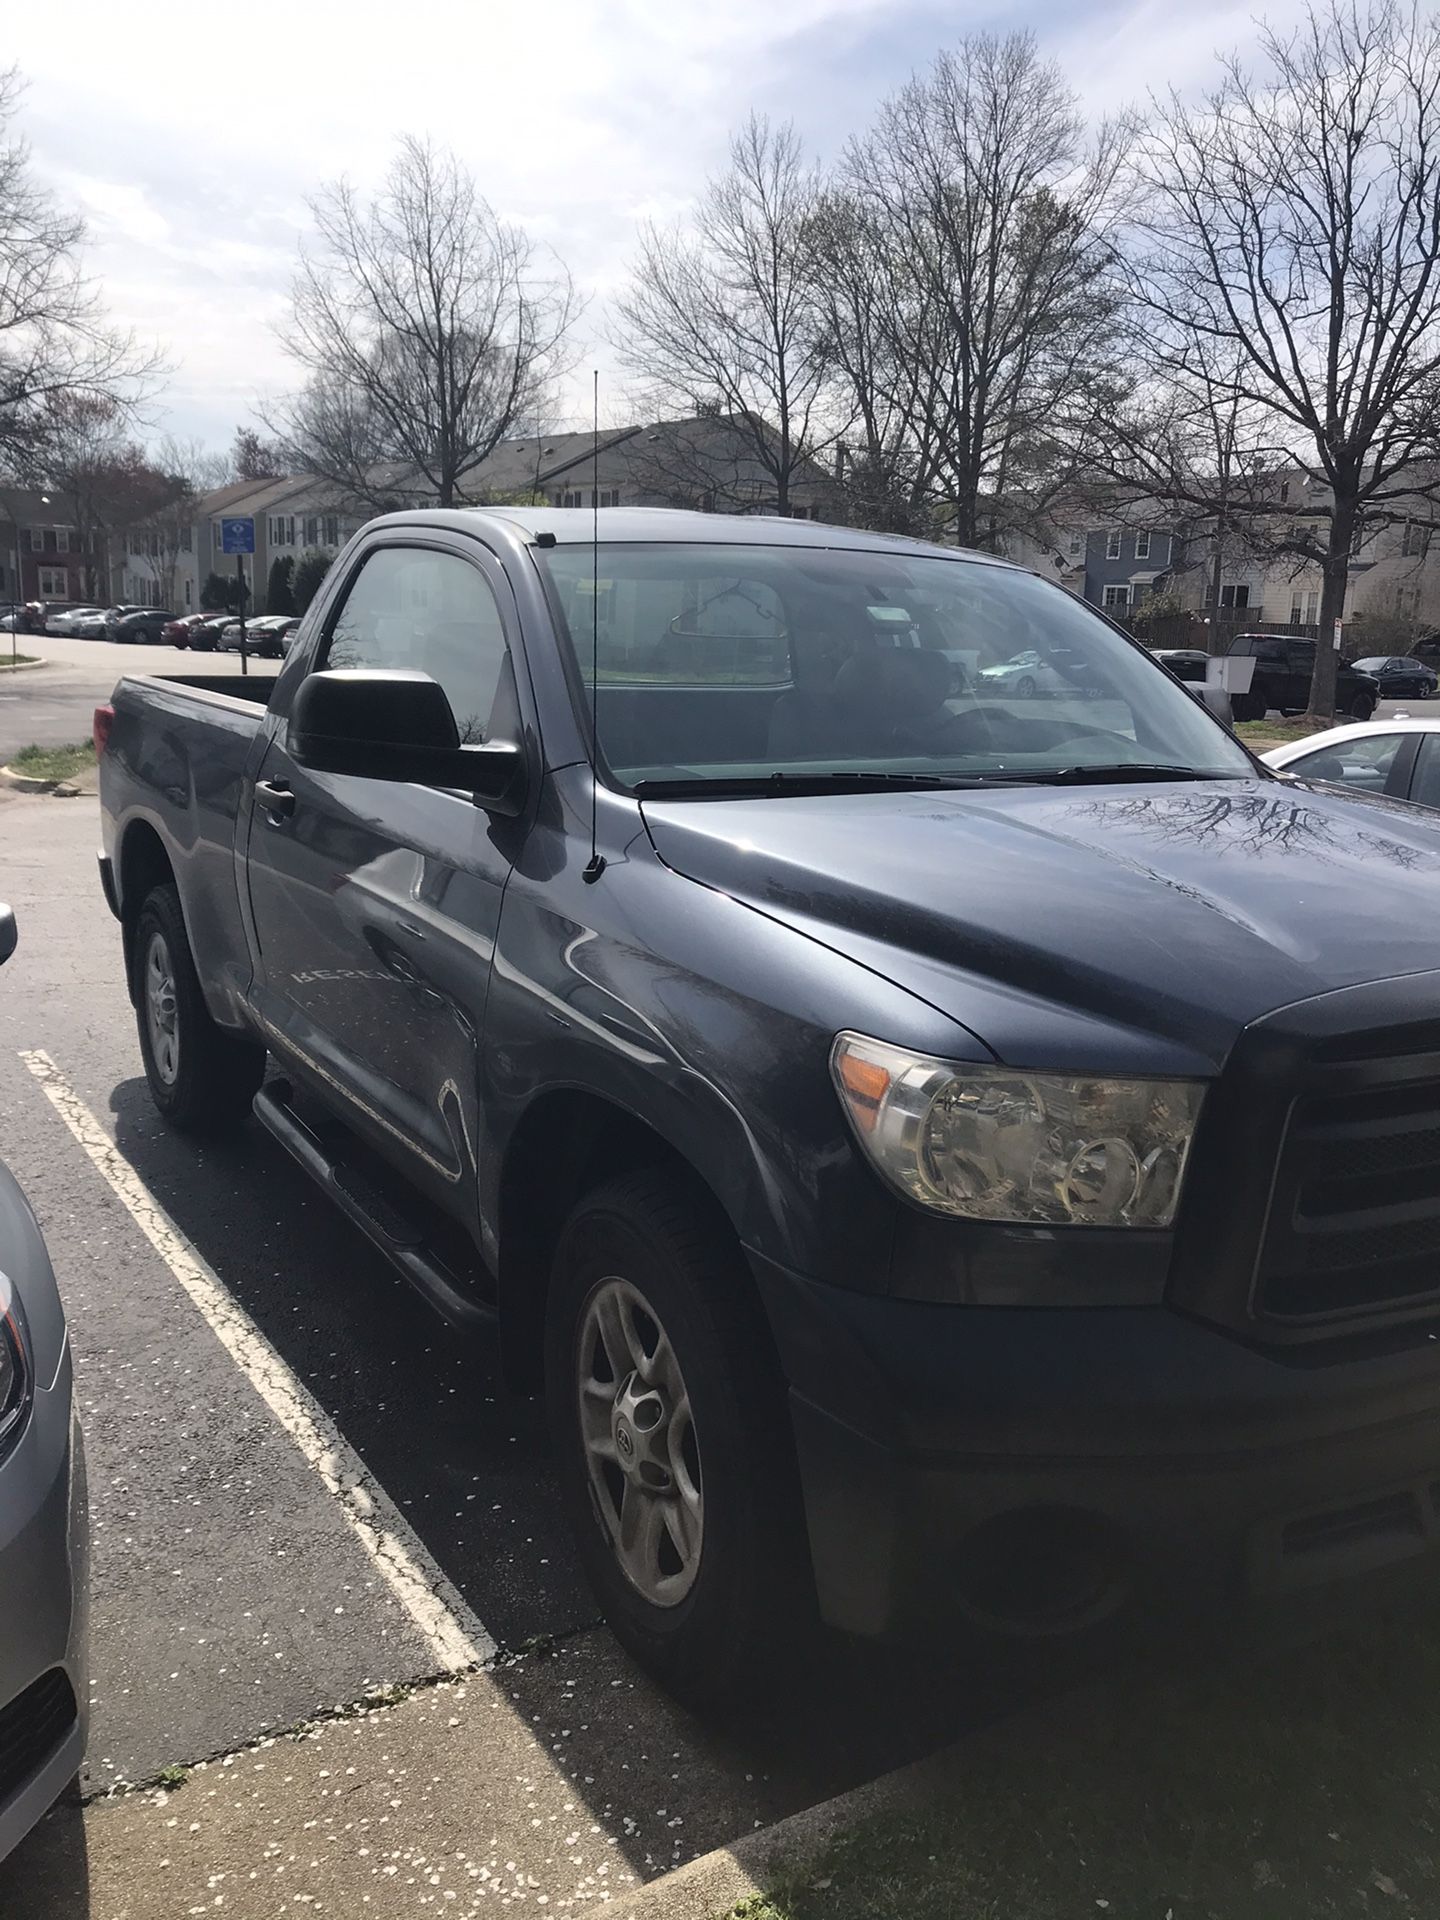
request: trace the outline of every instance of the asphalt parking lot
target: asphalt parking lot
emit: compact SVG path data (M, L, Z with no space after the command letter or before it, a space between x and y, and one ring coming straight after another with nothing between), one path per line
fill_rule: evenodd
M85 1783L93 1863L97 1796L120 1796L168 1768L236 1756L300 1722L342 1716L480 1663L495 1696L600 1835L642 1880L956 1733L965 1720L928 1676L906 1702L877 1663L851 1664L797 1722L741 1736L704 1731L655 1693L613 1644L579 1575L557 1504L539 1406L505 1394L488 1347L451 1336L253 1122L231 1140L201 1147L163 1129L149 1104L122 979L118 936L95 881L96 802L0 792L0 894L16 906L21 944L0 978L0 1151L26 1189L46 1234L70 1318L89 1461L93 1529L92 1730ZM0 1868L0 1915L62 1920L86 1911L57 1865L70 1857L59 1813ZM388 1538L399 1538L419 1570L420 1606L407 1601L353 1522L354 1488ZM313 1428L286 1416L287 1381L314 1401ZM252 1347L237 1346L226 1312L240 1308ZM143 1871L151 1840L114 1870ZM143 1904L112 1909L128 1918L172 1911Z

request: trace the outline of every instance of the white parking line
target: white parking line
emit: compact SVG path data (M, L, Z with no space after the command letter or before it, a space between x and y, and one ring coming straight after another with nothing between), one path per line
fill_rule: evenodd
M146 1188L139 1175L44 1051L23 1051L18 1055L40 1084L67 1126L336 1503L372 1563L429 1646L440 1669L456 1673L494 1655L495 1643L327 1415L221 1283L216 1274Z

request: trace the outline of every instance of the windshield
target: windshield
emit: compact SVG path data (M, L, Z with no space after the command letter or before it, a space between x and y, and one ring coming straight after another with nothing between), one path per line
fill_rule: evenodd
M1138 649L1069 594L1026 573L958 558L816 547L601 543L598 556L582 544L536 551L558 601L578 674L589 698L592 634L598 644L597 728L601 759L621 786L650 790L671 786L736 790L748 779L772 783L860 774L896 779L1043 778L1048 774L1154 766L1212 776L1252 774L1253 764L1229 734Z

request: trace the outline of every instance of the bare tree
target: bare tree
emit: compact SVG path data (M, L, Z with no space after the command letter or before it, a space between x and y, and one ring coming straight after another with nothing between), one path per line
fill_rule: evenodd
M149 385L162 369L159 359L140 350L133 336L108 325L96 290L84 279L79 256L85 235L82 220L62 210L34 177L28 147L14 130L22 86L16 69L0 70L0 468L31 475L44 466L44 432L64 415L61 401L87 402L115 417L132 418Z
M43 415L39 440L44 460L43 474L49 491L65 501L75 542L85 574L84 592L96 600L108 594L107 566L110 536L139 522L146 522L173 498L177 484L125 433L125 410L100 398L73 394L53 399Z
M835 440L841 424L828 411L828 365L814 295L816 181L793 127L753 115L730 145L729 166L709 181L688 226L667 230L644 228L628 291L619 304L617 344L626 364L638 374L650 410L699 416L725 423L739 458L722 460L712 474L703 459L686 481L696 494L712 494L716 504L789 512L793 485ZM732 467L748 477L745 496L729 497L726 476ZM720 437L707 434L689 449L699 455L715 450ZM684 452L688 444L677 440L672 455Z
M255 481L284 477L283 450L272 440L267 440L255 428L243 425L236 428L229 464L237 481Z
M301 256L284 345L309 378L267 421L290 465L327 479L344 497L384 505L395 487L394 468L406 469L444 506L464 499L467 479L518 420L533 417L565 367L565 343L577 310L570 279L559 266L542 275L535 248L523 231L500 220L456 158L407 136L380 193L367 205L345 180L328 186L311 205L319 241Z
M1440 392L1440 26L1409 8L1381 0L1368 13L1350 0L1328 0L1291 36L1263 29L1259 71L1227 58L1218 87L1197 107L1171 96L1137 152L1136 240L1132 276L1136 329L1151 362L1143 412L1164 422L1201 404L1227 458L1214 464L1172 461L1163 441L1132 428L1122 436L1130 470L1223 526L1244 526L1247 539L1321 567L1321 632L1309 709L1320 719L1333 716L1338 642L1354 546L1365 530L1439 496Z
M202 495L224 484L232 469L232 458L212 450L197 438L181 439L166 435L159 444L153 460L166 482L165 495L146 518L147 545L156 570L162 606L176 607L180 554L190 551L195 535L196 505Z
M1015 517L1033 518L1088 450L1088 439L1115 398L1115 319L1110 222L1125 129L1106 125L1091 139L1056 66L1041 59L1030 34L968 38L883 104L874 130L850 147L838 193L823 207L823 293L833 347L862 436L859 476L879 476L910 513L923 503L940 504L962 544L997 544Z

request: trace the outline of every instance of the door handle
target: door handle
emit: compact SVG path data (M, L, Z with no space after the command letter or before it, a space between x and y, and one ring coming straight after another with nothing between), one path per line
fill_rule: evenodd
M255 800L267 815L272 825L292 816L295 806L295 795L285 783L257 780L254 789Z

